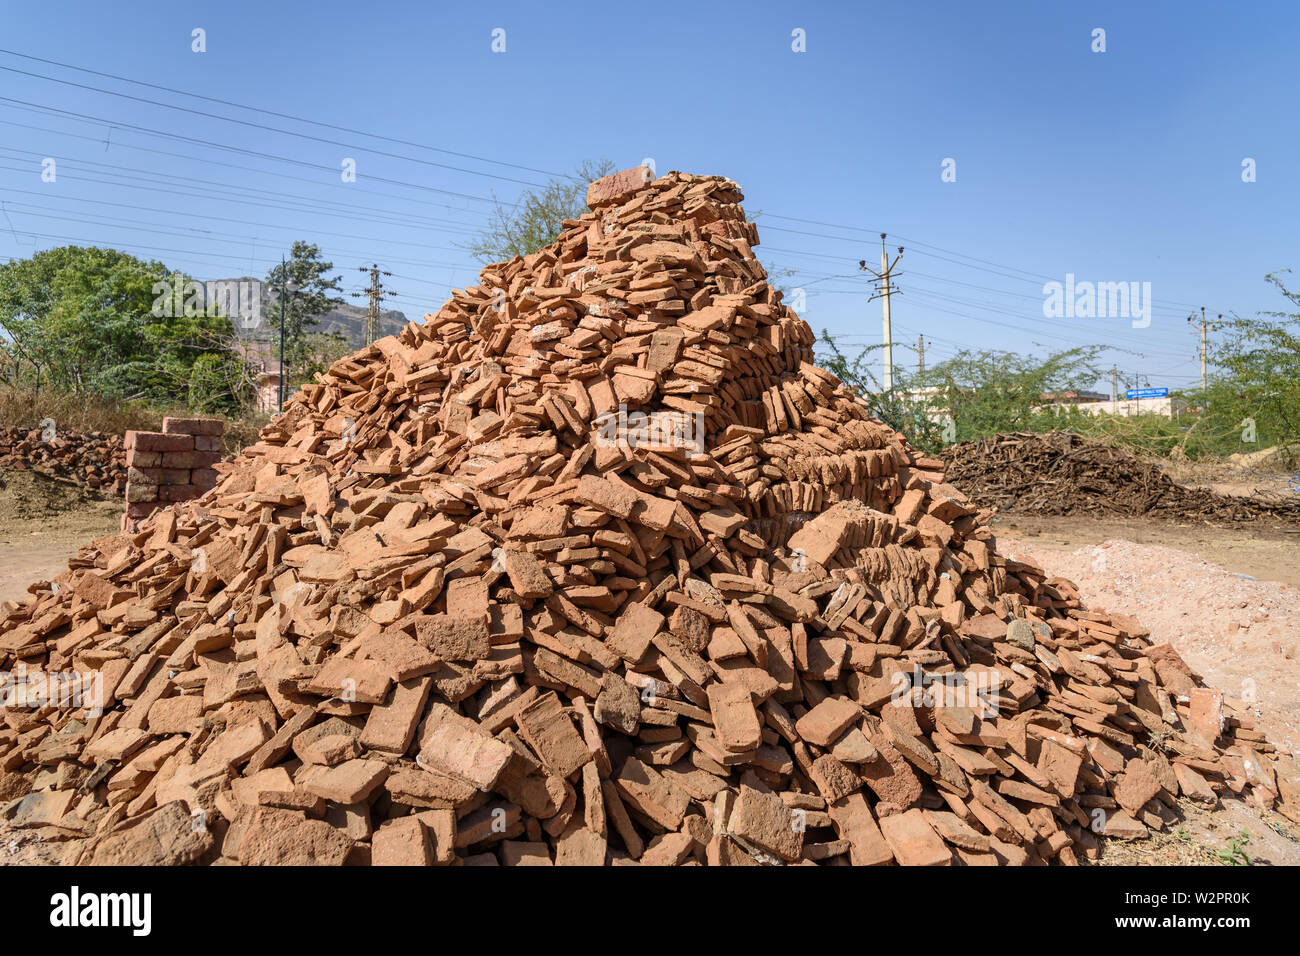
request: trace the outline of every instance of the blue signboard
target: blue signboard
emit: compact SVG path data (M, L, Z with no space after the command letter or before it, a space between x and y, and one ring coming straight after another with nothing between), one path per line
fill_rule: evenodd
M1126 399L1163 398L1168 397L1169 393L1169 388L1145 388L1141 389L1128 389L1126 392Z

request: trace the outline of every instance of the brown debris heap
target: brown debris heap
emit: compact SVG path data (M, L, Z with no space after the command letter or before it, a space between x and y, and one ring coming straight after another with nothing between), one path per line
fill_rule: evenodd
M121 437L98 432L88 432L8 427L0 430L0 469L33 471L54 479L86 486L110 497L123 497L125 490L127 472L125 448Z
M1300 523L1300 500L1276 497L1238 497L1222 495L1205 488L1189 488L1172 481L1159 466L1125 450L1069 432L1054 431L1045 434L1025 433L1003 434L951 446L941 452L947 479L982 505L1008 513L1048 515L1085 515L1111 517L1152 517L1175 521L1246 522L1271 519Z
M480 285L455 294L435 315L342 361L301 393L203 498L165 510L136 534L101 538L23 605L1 608L0 663L39 672L94 671L103 677L104 713L56 704L5 710L0 752L9 823L74 838L68 862L478 864L1070 863L1096 847L1095 830L1131 838L1168 825L1178 792L1211 802L1224 785L1268 805L1295 797L1258 735L1197 681L1169 645L1150 646L1136 621L1083 610L1071 586L999 556L979 513L830 374L812 365L813 334L766 282L734 182L673 173L651 182L639 168L591 185L592 209L540 253L483 269Z

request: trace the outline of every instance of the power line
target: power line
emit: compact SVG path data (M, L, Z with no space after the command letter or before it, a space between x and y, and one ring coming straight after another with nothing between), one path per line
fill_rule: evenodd
M264 170L189 154L160 150L125 142L118 142L118 147L193 161L321 186L326 185L319 180L270 170ZM451 210L456 208L445 203L404 197L348 184L348 192L358 192L406 202L413 202ZM93 142L102 142L95 137L0 119L0 124L10 125ZM140 170L135 168L76 158L72 162L164 176L170 175L151 170ZM234 189L265 193L276 196L285 195L281 190L272 191L231 184L218 184ZM445 220L434 217L416 217L435 223L447 223L455 225L474 226L478 224L457 220ZM308 201L319 202L349 208L371 208L304 197L297 197ZM0 147L10 151L40 156L48 154L48 150L44 152L7 147ZM201 182L205 180L171 174L169 177Z
M1038 280L1059 281L1059 277L1034 272L979 258L896 234L897 238L910 245L945 253L975 262L1005 270L1022 273L1020 276L1007 276L1022 281L1033 281ZM787 216L764 212L763 216L773 218L825 226L850 231L865 233L874 233L878 230ZM804 234L832 240L854 242L859 241L849 237L828 235L823 233L805 233ZM919 252L917 253L948 261L954 261L932 253ZM1192 307L1188 304L1174 300L1166 300L1171 304ZM979 267L956 261L955 264L974 269ZM766 227L781 231L792 232L796 231L777 227Z
M988 305L955 298L924 289L913 289L914 294L919 295L923 303L927 299L935 299L982 310L992 312L996 315L1013 318L1025 318L1013 313L1007 313ZM1150 349L1142 353L1145 355L1173 357L1175 353L1162 350ZM1040 330L1021 326L1014 326L1007 323L999 323L1014 329L1035 334L1040 334ZM1105 334L1112 337L1124 331L1120 329L1105 329ZM1081 341L1076 344L1090 344Z
M1021 317L1014 313L1009 313L988 304L961 299L921 287L913 287L915 291L925 296L985 310L1000 315L1011 317ZM828 289L813 294L861 294L862 290L854 289ZM1036 333L1040 330L1017 327L1019 330ZM1127 330L1108 330L1109 335ZM1150 354L1161 354L1157 351L1150 351ZM914 276L919 274L911 271Z
M1187 321L1200 335L1199 355L1201 387L1204 391L1207 387L1207 365L1208 347L1207 332L1213 328L1218 328L1219 322L1210 323L1206 320L1204 307L1201 307L1201 322L1197 325L1194 315L1188 317ZM1218 320L1222 320L1221 313Z
M916 352L918 356L917 372L918 376L924 374L925 366L925 359L926 351L933 344L928 342L923 335L918 335L915 346L905 342L901 345Z
M11 72L57 83L136 101L173 110L177 110L199 116L224 120L257 129L268 130L319 142L331 143L336 145L349 146L350 144L280 129L239 119L190 108L142 97L138 97L116 91L74 82L58 78L8 67L0 66L1 69ZM201 142L207 149L214 145L221 148L279 162L285 162L310 168L321 169L337 172L332 167L312 164L286 157L282 157L251 150L241 149L237 147L227 147L220 144L213 144L195 139L131 124L117 123L110 124L92 117L70 111L42 107L35 104L26 104L26 106L42 112L51 112L70 117L78 117L83 121L108 125L111 129L119 126L123 126L148 135L154 135L189 142ZM34 59L51 64L107 77L167 91L175 94L194 97L211 101L238 108L252 110L263 113L302 122L364 135L371 135L342 127L281 113L227 101L218 100L198 94L192 94L185 91L136 81L123 77L118 77L112 74L103 74L71 65L35 57L31 57L11 51L0 50L13 55L29 59ZM995 272L991 269L982 270L1024 281L1035 281L1026 277L1038 275L1039 278L1049 278L1016 267L1006 266L987 260L980 259L930 244L912 240L907 240L923 247L932 249L971 261L965 262L952 259L948 259L941 255L923 252L918 254L931 256L967 268L979 268L970 264L972 262L981 263L987 266L995 266L1000 269L1009 270L1014 273L1020 273L1024 275L1014 275L1007 272ZM403 155L390 153L380 150L373 150L366 147L358 147L363 150L399 159L414 161L428 165L451 169L457 171L494 178L526 185L541 185L518 180L489 174L474 170L468 170ZM461 193L450 193L446 190L436 189L419 184L407 183L397 180L375 177L377 181L386 182L409 188L426 189L432 189L436 192L447 193L478 201L489 201L482 197L471 196ZM806 222L831 228L853 231L866 231L857 227L847 226L831 223L824 223L813 220L809 220L772 214L767 214L774 218L800 222ZM787 229L779 226L770 226L771 229L804 235L816 236L827 239L842 241L858 241L844 236L833 236L822 233L815 233L804 230ZM980 286L969 283L962 283L957 280L951 280L935 276L936 280L971 286L1002 295L1010 295L1030 299L1034 296ZM798 250L775 250L797 255L811 256L829 261L834 257ZM998 314L1004 314L990 306L979 303L971 303L956 299L948 299L951 301L994 312ZM421 148L437 150L450 153L437 147L432 147L421 144L397 140L387 137L377 137L380 138ZM515 164L501 163L505 165L532 171L547 173L543 170L536 170L529 167L522 167ZM472 158L477 161L498 162L480 157L474 157L470 154L456 154ZM7 102L14 103L25 103L25 101L0 97ZM254 172L265 173L271 175L285 175L263 170L249 170ZM95 220L83 220L71 219L70 221L95 224ZM121 144L128 148L147 149L133 144ZM1029 330L1022 327L1015 327L1036 334L1043 334L1037 330ZM828 276L814 282L826 281L839 276ZM77 134L62 132L59 135L77 136ZM948 298L935 293L929 293L940 298ZM257 240L259 237L243 237ZM886 308L889 299L886 295ZM966 317L981 321L967 315ZM995 322L991 324L1006 324ZM265 224L254 223L260 226ZM849 260L839 260L835 261L851 261ZM200 158L199 161L207 161ZM981 320L987 322L992 320ZM956 315L959 313L950 313Z
M0 65L0 70L102 94L239 125L267 132L282 134L351 150L365 152L424 165L536 188L544 188L544 184L504 176L376 149L361 145L282 129L277 127L177 105L103 88Z
M341 171L334 167L223 144L118 121L108 123L86 114L44 106L15 98L0 96L0 101L17 104L40 111L73 117L113 128L127 128L141 133L198 145L208 149L216 149L243 154L311 169L321 170L336 174ZM481 202L496 203L495 199L384 177L367 174L367 178L374 181Z
M432 161L311 135L191 108L82 83L6 66L0 66L3 70L25 76L113 96L262 130L362 151L465 173L536 187L540 184ZM32 56L15 51L0 49L2 53L137 85L285 119L401 144L509 167L553 175L547 171L437 147L366 132L276 111L206 96L187 91L86 68L50 59ZM987 266L993 266L1023 275L1011 275L1006 272L996 273L1015 279L1034 281L1031 277L1052 279L1044 275L982 259L934 245L902 237L908 242ZM771 218L807 223L847 231L866 232L864 228L771 213L765 213ZM775 226L770 226L775 230L842 241L854 241L850 237L836 236ZM976 268L968 263L921 251L921 255L928 255L969 268ZM237 150L281 161L297 162L284 157L276 157L245 150ZM414 188L429 188L393 180L378 179ZM144 127L137 127L130 124L119 124L135 129L149 131ZM85 115L59 111L54 111L71 115ZM150 131L157 135L169 135L156 131ZM216 144L220 148L233 148ZM810 254L791 251L795 254ZM25 102L15 100L9 102ZM483 197L468 197L478 199Z
M454 252L461 251L454 247L412 242L398 239L350 234L312 228L311 232L315 235L331 236L367 242L392 243L407 247L422 248ZM167 214L175 211L133 204L99 200L79 199L73 201ZM205 216L204 220L239 223L249 226L274 229L293 230L291 226L279 224L255 222L231 217ZM40 195L30 190L17 190L0 187L0 192L33 195ZM36 205L37 212L25 214L34 215L50 215L45 211ZM141 225L164 225L166 224L142 222ZM245 239L259 239L263 237L239 236ZM13 204L26 207L34 204L20 203ZM127 220L129 226L138 220ZM62 199L66 197L49 197Z
M880 233L881 247L880 272L870 269L864 260L859 261L859 268L875 277L879 284L878 290L868 301L878 298L882 299L882 314L884 357L884 374L883 385L886 390L892 388L893 371L891 313L890 302L892 295L900 291L891 287L891 281L895 274L895 269L903 254L903 246L898 246L898 254L891 264L885 245L886 233Z
M936 297L945 298L957 303L986 309L1014 317L1015 313L1009 313L985 303L976 302L945 296L941 293L921 287L913 287L923 292L927 292ZM976 286L969 283L963 283L909 270L909 275L916 277L924 277L940 281L949 282L981 289L988 289L988 287ZM823 289L814 294L844 294L861 295L863 290L859 289ZM990 290L996 291L1004 294L1042 303L1042 296L1024 295L1004 290ZM1181 318L1182 312L1178 310L1169 309L1170 312L1176 312ZM1161 315L1160 319L1173 317ZM1155 313L1155 306L1151 312ZM1160 311L1165 311L1163 306Z
M439 251L455 252L462 251L453 246L437 246L427 242L409 242L404 239L383 238L376 235L357 235L353 233L339 233L326 229L311 228L312 235L331 235L344 239L356 239L361 242L382 242L412 248L432 248ZM144 212L160 212L166 215L180 215L188 217L186 213L176 213L172 210L146 206L137 206L133 203L115 203L105 199L74 199L73 202L140 210ZM273 222L253 222L226 216L202 216L203 221L226 222L240 222L244 225L257 226L266 229L279 229L297 232L292 226L277 224ZM37 212L28 212L24 215L40 216L51 215L47 210L29 203L14 203L14 206L35 208ZM14 193L32 196L31 190L19 190L0 187L0 193ZM167 225L160 222L148 222L141 220L126 220L126 225L134 225L136 221L141 225ZM232 238L261 239L260 235L239 235L232 233L221 233ZM52 196L52 198L65 199L65 196Z
M126 228L137 231L184 238L193 235L194 230L177 231L166 228L166 224L156 223L137 223L130 220L119 220L61 216L43 212L23 212L22 215L36 216L41 218L114 228ZM270 243L274 241L265 237L233 234L227 234L231 238L212 237L207 241L239 244L246 241L263 242ZM390 257L394 261L420 266L444 266L454 268L462 268L462 264L432 262L406 258ZM362 254L355 250L336 250L341 254Z
M123 188L148 191L151 195L161 193L191 198L197 198L255 206L259 208L273 208L362 222L373 225L391 225L417 229L432 228L416 221L404 222L399 219L367 218L321 209L274 203L259 197L241 199L235 196L210 187L195 187L188 190L174 190L162 188L150 180L142 179L146 185L80 176L70 176L71 181L117 186ZM56 195L47 197L72 200L94 202L80 197L67 197ZM17 167L0 165L0 169L22 172L28 171ZM181 215L193 215L189 210L175 213ZM209 195L194 189L203 189L215 194ZM261 192L250 188L249 192Z
M306 164L302 161L289 159L289 157L281 157L255 151L241 150L237 147L219 147L222 148L229 148L236 151L249 153L256 156L264 157L264 159L269 159L302 165L312 166L312 168L323 169L328 169L333 172L330 166L323 166L316 164ZM194 142L196 141L186 137L178 137L174 134L160 133L162 131L152 130L147 127L143 127L126 124L120 124L125 125L137 130L144 131L148 134L163 135L165 137L180 138L189 142ZM74 86L86 86L55 78L50 77L46 77L42 74L30 74L22 70L14 70L14 68L6 68L6 66L0 66L0 69L11 70L9 71L23 74L32 75L37 78L52 79L53 82L59 82ZM143 100L156 105L161 105L169 108L182 109L182 111L195 113L204 116L211 116L213 115L200 111L191 111L191 109L180 107L176 107L172 104L159 103L159 101L143 99ZM786 252L793 255L806 255L815 256L815 258L831 259L831 256L825 256L821 254L814 254L810 252L798 250L773 250L775 251ZM423 187L414 183L407 183L381 177L375 177L382 181L394 183L398 185L413 187L417 189L429 189L429 187ZM796 221L802 221L817 222L814 220L801 220L796 217L780 216L773 213L767 213L776 219L782 219ZM796 230L784 229L779 226L771 226L772 229L781 230L788 232L815 235L820 235L815 233L807 233L806 230ZM123 95L130 99L142 99L124 94L117 94L113 91L101 90L97 87L85 87L98 91L114 95ZM89 117L85 117L85 114L80 114L67 111L51 111L59 113L86 118L87 121L94 121ZM953 255L960 255L964 258L970 259L982 263L988 263L988 260L975 259L974 256L966 256L953 251ZM847 237L833 237L833 235L827 235L821 234L823 238L836 239L840 241L853 241ZM858 229L853 226L844 226L829 224L822 224L831 226L831 228L844 229ZM946 259L946 261L953 261L957 264L967 268L976 268L967 263L950 259ZM1032 273L1013 267L1000 267L1012 269L1016 272L1021 272L1026 273L1026 277L1036 273ZM1009 276L1006 272L994 274L1002 274L1011 278L1025 278L1022 276ZM233 120L229 117L215 117L218 118L223 118L232 122L245 122L243 121ZM10 101L16 101L16 103L23 103L23 100L11 100L8 98L0 98ZM1006 294L1006 290L990 290L1002 294ZM467 198L476 199L485 199L478 196L467 196ZM35 106L35 104L28 104L37 109L49 109ZM262 124L251 124L254 126L265 128ZM440 193L446 193L446 190L434 190ZM919 243L917 245L928 246L928 243ZM923 251L921 255L933 255ZM944 256L935 256L935 258L944 259ZM932 248L938 248L941 250L940 246L929 246ZM333 142L333 140L324 140L324 142ZM525 185L534 185L534 183L525 183ZM957 281L955 280L940 280L943 281ZM319 139L314 137L308 137L314 139ZM1033 280L1023 280L1027 282ZM461 196L466 194L457 194Z
M110 79L245 110L348 133L492 164L539 173L560 178L576 178L569 174L558 174L545 170L410 141L370 132L350 128L280 112L164 86L61 62L4 49L0 49L0 53L57 66Z

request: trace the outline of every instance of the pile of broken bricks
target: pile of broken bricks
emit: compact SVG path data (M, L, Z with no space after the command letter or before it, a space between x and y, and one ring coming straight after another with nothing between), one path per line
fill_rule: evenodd
M54 479L80 484L112 497L123 497L127 475L126 453L121 438L96 431L63 430L47 422L47 428L26 428L12 427L0 429L0 469L33 471Z
M1000 555L983 514L831 374L813 365L813 334L772 289L752 250L758 238L731 180L635 169L592 183L587 212L541 252L490 267L436 312L342 361L300 392L201 498L160 511L134 532L97 539L25 602L0 605L0 666L32 675L90 672L102 682L101 707L64 702L5 707L0 742L4 819L68 842L66 863L412 864L1071 864L1097 855L1100 835L1134 839L1171 826L1180 797L1214 803L1228 791L1297 817L1296 774L1241 714L1198 680L1169 644L1151 645L1138 621L1083 608L1072 585Z

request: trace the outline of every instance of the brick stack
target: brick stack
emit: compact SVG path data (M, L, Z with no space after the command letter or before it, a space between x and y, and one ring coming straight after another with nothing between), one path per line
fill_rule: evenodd
M125 437L127 476L125 491L127 510L123 517L123 530L134 530L138 521L162 507L196 498L215 487L218 473L212 466L222 459L221 440L224 424L218 419L164 417L162 432L128 431Z
M629 171L592 184L587 213L539 253L492 266L424 321L343 360L298 394L203 498L162 511L137 533L100 539L22 605L0 606L0 664L101 674L105 713L67 706L7 710L0 738L10 822L73 836L68 863L669 864L1072 863L1096 851L1099 833L1133 839L1170 826L1178 796L1213 804L1224 790L1297 814L1297 778L1230 702L1204 688L1168 644L1151 646L1137 621L1082 608L1071 585L999 555L984 516L829 373L812 365L812 333L766 282L736 184L722 178ZM701 426L679 435L682 414Z

